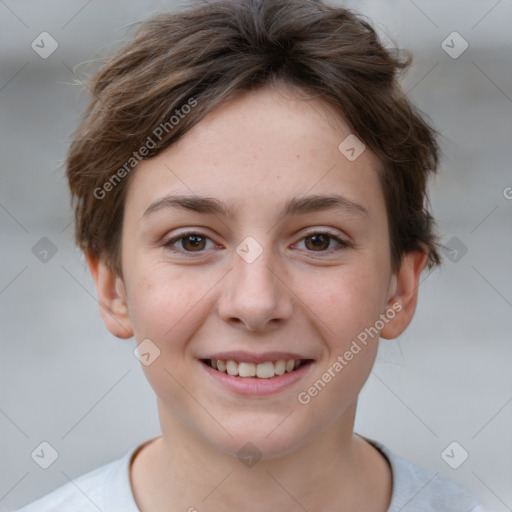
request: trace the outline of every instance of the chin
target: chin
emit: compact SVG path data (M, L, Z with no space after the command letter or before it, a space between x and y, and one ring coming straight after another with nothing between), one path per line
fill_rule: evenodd
M231 435L230 437L224 430L213 439L209 430L207 440L217 450L236 457L243 462L245 457L253 457L259 460L271 460L285 456L299 449L306 444L315 436L315 432L304 422L297 424L297 418L294 418L295 413L289 414L289 410L286 414L274 415L263 415L259 412L245 415L241 415L237 418L222 424Z

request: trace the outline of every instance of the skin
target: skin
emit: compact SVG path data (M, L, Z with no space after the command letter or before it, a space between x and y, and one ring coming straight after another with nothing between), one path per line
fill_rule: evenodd
M378 161L368 148L353 162L339 152L338 146L351 132L346 122L320 99L308 99L287 86L270 86L225 102L191 129L181 140L151 160L143 161L132 174L126 199L121 249L122 277L115 275L101 259L89 254L88 260L97 288L104 323L116 337L149 339L160 349L160 356L143 370L158 399L162 436L144 445L131 464L132 490L141 511L198 509L202 511L241 510L248 512L265 510L300 511L336 510L385 512L391 499L392 477L387 460L371 445L353 433L357 399L375 360L379 337L375 337L305 406L297 401L298 392L306 390L350 347L353 340L395 304L401 303L401 310L381 329L380 338L396 338L411 321L416 306L418 279L427 259L424 252L408 253L398 273L392 272L385 201L378 179ZM218 351L237 349L258 353L274 350L295 352L314 360L302 380L276 394L263 397L240 396L219 386L201 368L198 359ZM366 208L368 215L332 209L279 219L278 213L288 199L309 194L338 194ZM239 210L234 218L166 208L144 215L150 204L167 194L209 196L231 204ZM248 235L254 238L264 251L254 262L248 264L235 250ZM239 461L236 453L249 441L258 447L263 458L250 469ZM174 243L175 253L163 244L189 229L209 238L196 250L188 238ZM330 237L315 248L310 236L327 228L349 244L343 247Z

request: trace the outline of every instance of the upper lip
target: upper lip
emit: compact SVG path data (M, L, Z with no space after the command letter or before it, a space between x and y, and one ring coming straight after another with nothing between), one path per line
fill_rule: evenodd
M258 363L281 360L304 360L313 359L295 353L278 351L266 352L259 354L242 351L228 351L224 352L219 352L200 359L221 360L231 360L239 362Z

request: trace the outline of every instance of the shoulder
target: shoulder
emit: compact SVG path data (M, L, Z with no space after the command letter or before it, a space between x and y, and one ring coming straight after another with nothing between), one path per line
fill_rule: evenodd
M430 472L417 466L411 462L392 453L386 446L376 441L364 438L377 448L389 461L393 476L393 487L391 501L388 512L484 512L476 497L460 485L436 473Z
M129 465L132 457L141 446L134 446L120 458L73 479L44 496L32 502L14 512L95 512L102 510L113 512L139 512L134 501L129 478Z

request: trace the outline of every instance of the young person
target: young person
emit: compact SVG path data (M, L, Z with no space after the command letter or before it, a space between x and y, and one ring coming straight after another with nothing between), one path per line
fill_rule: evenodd
M398 84L398 73L408 65L383 47L371 26L355 13L310 0L216 1L173 14L162 14L144 22L134 38L91 79L92 100L67 155L67 174L76 209L76 240L85 253L96 285L101 314L109 331L121 339L135 338L146 377L157 395L162 435L130 449L125 456L80 477L21 510L126 512L260 510L374 512L422 511L465 512L481 510L474 496L453 482L427 472L398 457L380 443L353 433L358 395L371 371L380 338L392 339L404 332L415 312L420 272L439 263L432 218L427 208L427 181L439 164L435 132L408 101Z

